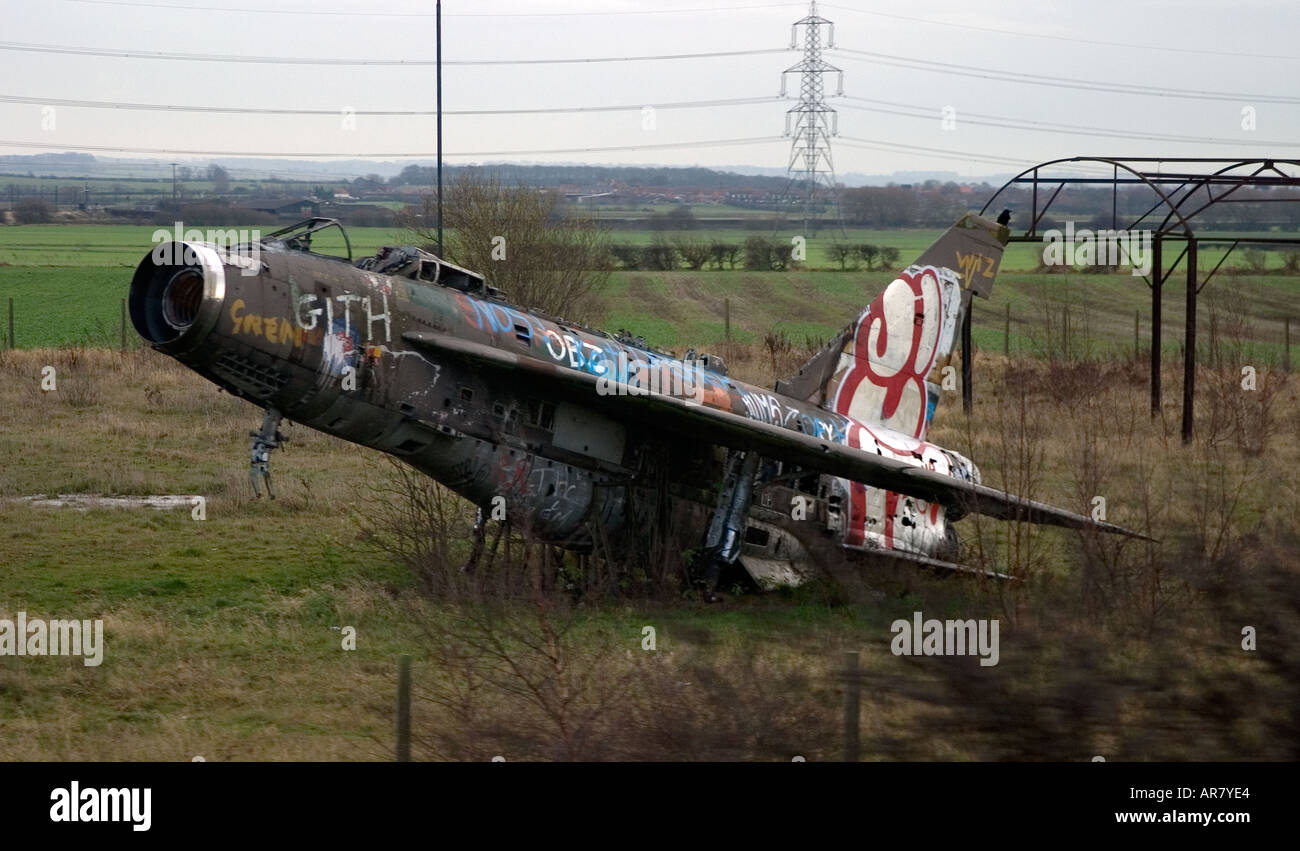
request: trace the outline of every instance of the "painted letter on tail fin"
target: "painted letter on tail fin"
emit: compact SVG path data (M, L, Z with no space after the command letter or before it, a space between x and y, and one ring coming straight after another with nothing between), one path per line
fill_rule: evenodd
M865 423L877 423L917 438L924 438L938 399L942 368L948 365L971 294L989 296L1009 231L995 222L970 214L959 220L879 294L856 319L790 379L777 383L776 391L811 401Z

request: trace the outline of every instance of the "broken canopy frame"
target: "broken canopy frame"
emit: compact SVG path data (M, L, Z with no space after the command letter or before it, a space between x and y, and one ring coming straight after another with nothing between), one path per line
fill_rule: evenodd
M1187 157L1155 158L1131 157L1073 157L1048 161L1024 170L992 194L979 213L1005 205L998 201L1010 187L1031 186L1031 208L1027 230L1009 237L1011 242L1041 242L1038 225L1066 186L1110 186L1112 191L1111 229L1133 231L1152 229L1152 274L1142 276L1151 291L1151 415L1159 414L1161 401L1162 285L1185 257L1187 273L1182 426L1184 444L1192 440L1194 425L1197 296L1238 245L1300 245L1300 237L1247 238L1196 233L1195 219L1219 203L1300 203L1300 194L1274 197L1229 198L1241 188L1300 187L1300 160L1279 158L1242 159ZM1154 204L1120 228L1118 189L1122 185L1144 185L1154 193ZM963 408L968 414L972 409L971 356L971 311L967 312L962 330ZM1228 250L1199 285L1197 264L1198 246L1203 243L1228 244ZM1184 242L1183 250L1168 269L1163 269L1162 248L1165 240ZM1087 176L1068 172L1077 164L1111 166L1112 176ZM1045 201L1040 203L1040 183ZM1160 210L1165 216L1156 222Z

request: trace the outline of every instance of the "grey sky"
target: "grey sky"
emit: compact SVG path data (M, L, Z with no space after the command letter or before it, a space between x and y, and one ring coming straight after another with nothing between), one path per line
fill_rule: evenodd
M1024 2L986 3L926 0L904 4L842 0L820 8L835 24L838 47L1004 71L1198 90L1288 96L1300 64L1300 6L1292 2ZM825 58L844 69L846 94L912 105L923 118L841 109L840 136L1035 162L1075 154L1300 156L1300 144L1264 148L1249 142L1300 139L1300 105L1132 95L1019 84L882 65L831 52ZM0 0L1 42L228 55L408 59L432 59L434 23L431 2L326 0L228 0L232 8L318 11L364 10L355 16L182 9L183 5L217 7L220 0L89 2L82 0ZM444 3L445 60L618 56L782 48L807 5L740 0L559 0L468 2ZM433 67L321 67L92 57L0 51L0 96L274 108L431 109L435 97ZM0 103L0 140L72 147L82 145L282 153L333 152L341 156L434 151L433 118L360 116L350 130L339 115L307 117L192 114L58 107L52 129L40 105ZM799 57L787 54L605 64L453 66L443 70L446 109L588 106L776 96L782 71ZM781 135L787 103L656 111L652 128L643 127L643 112L444 118L446 151L469 152L652 145ZM491 157L457 156L453 160L785 166L787 140L740 146ZM944 154L862 149L844 144L834 147L837 171L951 170L966 175L1008 171L1009 164L965 161ZM1231 140L1212 144L1047 133L970 124L969 113L1146 134L1173 134ZM1157 46L1197 52L1103 46L1088 41L1140 43L1148 38ZM1257 130L1243 130L1242 108L1254 107ZM955 109L956 129L941 129L943 107ZM44 148L2 147L0 154L40 153ZM554 14L682 10L649 14Z

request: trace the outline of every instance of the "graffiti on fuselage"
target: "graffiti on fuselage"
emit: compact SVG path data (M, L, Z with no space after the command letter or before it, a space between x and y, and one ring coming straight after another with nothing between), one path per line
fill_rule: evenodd
M454 293L461 317L471 328L494 334L508 334L521 343L526 342L536 355L543 353L554 363L626 384L633 384L648 375L665 372L664 387L687 385L694 381L702 385L702 404L803 433L817 438L847 445L850 418L829 411L793 405L774 394L749 386L727 381L724 377L673 358L661 356L621 344L617 341L566 328L509 305L486 302L461 293Z
M955 455L915 437L886 427L871 427L843 413L805 406L760 388L729 382L723 377L706 372L709 394L705 404L762 422L948 474L970 479L969 469ZM520 343L526 342L535 357L544 357L558 365L581 370L600 377L619 371L619 364L638 363L654 368L682 368L681 361L659 356L549 322L527 312L506 305L487 303L458 292L455 296L462 318L471 328L496 335L510 334ZM941 506L841 479L844 491L849 495L849 517L843 542L850 547L880 546L932 554L944 540L944 520ZM520 475L513 466L507 476Z
M296 298L294 320L303 331L313 331L322 321L325 328L333 330L338 323L343 337L351 337L356 330L358 339L380 340L385 343L391 342L391 321L388 300L388 292L379 288L378 295L382 303L382 312L375 313L372 306L372 296L346 292L331 297L310 293L301 294ZM374 333L376 323L382 323L382 338L376 337ZM354 321L352 304L359 304L360 306ZM336 320L336 310L341 313Z
M564 327L508 305L487 302L456 292L455 298L464 321L475 329L494 334L505 334L526 345L536 354L544 353L548 359L559 365L582 371L622 386L652 388L656 394L695 396L700 403L728 410L732 408L727 382L723 377L702 368L696 363L687 364L678 359L643 351L604 337L596 337L578 330ZM685 392L677 392L671 388L686 388Z
M843 444L847 444L847 430L849 423L847 418L820 410L813 412L788 404L776 395L753 389L737 387L737 391L749 417L755 420L795 430L814 437Z
M344 374L344 370L360 366L363 347L372 343L391 343L392 327L388 298L392 283L375 275L365 275L371 292L365 295L347 291L332 296L309 292L304 293L292 286L291 297L295 324L299 332L313 334L323 347L320 372L322 379ZM376 299L383 307L377 313L373 304Z
M946 520L941 505L841 479L841 489L848 494L849 512L843 544L854 547L875 546L931 555L945 542ZM874 429L855 422L850 429L850 446L893 456L908 463L965 481L979 482L979 474L973 464L962 456L928 442L882 428Z
M289 319L270 315L263 315L248 311L246 302L241 298L236 298L230 304L227 314L231 322L231 334L261 338L273 344L291 343L295 347L301 347L305 343L320 344L323 332L306 330L300 326L296 327Z

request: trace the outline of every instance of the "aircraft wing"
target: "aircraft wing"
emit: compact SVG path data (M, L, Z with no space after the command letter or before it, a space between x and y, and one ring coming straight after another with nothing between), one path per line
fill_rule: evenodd
M750 450L815 471L841 477L969 513L1079 529L1091 529L1152 541L1141 533L983 485L957 479L948 475L714 408L697 404L692 400L666 395L598 395L596 375L437 332L407 332L401 336L409 343L438 354L459 357L469 362L547 379L556 390L564 387L588 393L584 397L594 407L612 408L615 416L653 417L655 424L694 440L701 440L741 450Z

